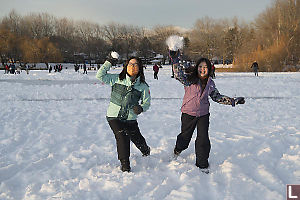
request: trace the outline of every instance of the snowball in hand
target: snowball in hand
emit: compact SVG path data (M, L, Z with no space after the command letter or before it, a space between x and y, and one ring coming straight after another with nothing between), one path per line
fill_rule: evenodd
M182 49L183 47L184 42L183 41L183 37L182 37L175 35L171 35L173 36L169 36L166 41L167 47L168 45L169 50L176 51L179 49Z
M119 54L117 52L113 51L111 53L111 57L117 59L119 58Z

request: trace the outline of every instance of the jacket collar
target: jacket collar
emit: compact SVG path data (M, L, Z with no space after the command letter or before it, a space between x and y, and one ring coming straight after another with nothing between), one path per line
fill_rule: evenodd
M126 74L126 82L130 83L132 85L133 84L140 83L140 76L137 77L134 81L134 82L131 81L131 77L130 76Z
M212 79L209 75L206 85L209 85ZM201 80L199 78L199 82L198 80L197 85L201 85Z

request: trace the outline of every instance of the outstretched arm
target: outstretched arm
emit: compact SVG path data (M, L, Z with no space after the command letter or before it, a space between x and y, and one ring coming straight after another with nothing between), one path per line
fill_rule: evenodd
M216 87L215 86L213 90L210 94L210 98L211 96L212 100L218 103L226 105L230 105L235 106L234 99L224 95L221 95Z
M210 96L212 99L214 101L221 104L228 105L232 105L233 107L238 104L244 104L245 102L245 101L244 97L239 97L233 98L223 95L220 94L218 90L215 86L214 84L212 87L212 91L210 92Z

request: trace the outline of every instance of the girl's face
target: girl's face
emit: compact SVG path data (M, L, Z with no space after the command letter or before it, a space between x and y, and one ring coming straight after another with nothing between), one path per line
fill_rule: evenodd
M136 76L139 72L139 67L138 63L136 59L131 59L128 64L127 67L127 73L131 76Z
M201 78L206 77L208 76L208 68L206 62L201 62L198 67L198 77L200 78L203 77Z

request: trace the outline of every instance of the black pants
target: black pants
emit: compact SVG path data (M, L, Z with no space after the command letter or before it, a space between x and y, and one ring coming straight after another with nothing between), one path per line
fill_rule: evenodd
M157 79L158 81L158 72L154 72L154 79Z
M197 125L197 135L195 143L196 163L196 164L203 165L207 165L208 160L211 147L209 138L208 134L209 124L209 114L199 117L192 116L184 113L182 113L181 120L181 132L177 137L177 139L175 148L180 151L182 151L188 148L190 142L194 131Z
M114 120L108 120L108 122L115 136L116 141L117 145L118 158L119 160L124 159L128 159L130 156L130 139L135 145L142 153L148 150L148 146L146 143L145 139L141 134L136 120L128 121L123 121L116 119L112 119Z

